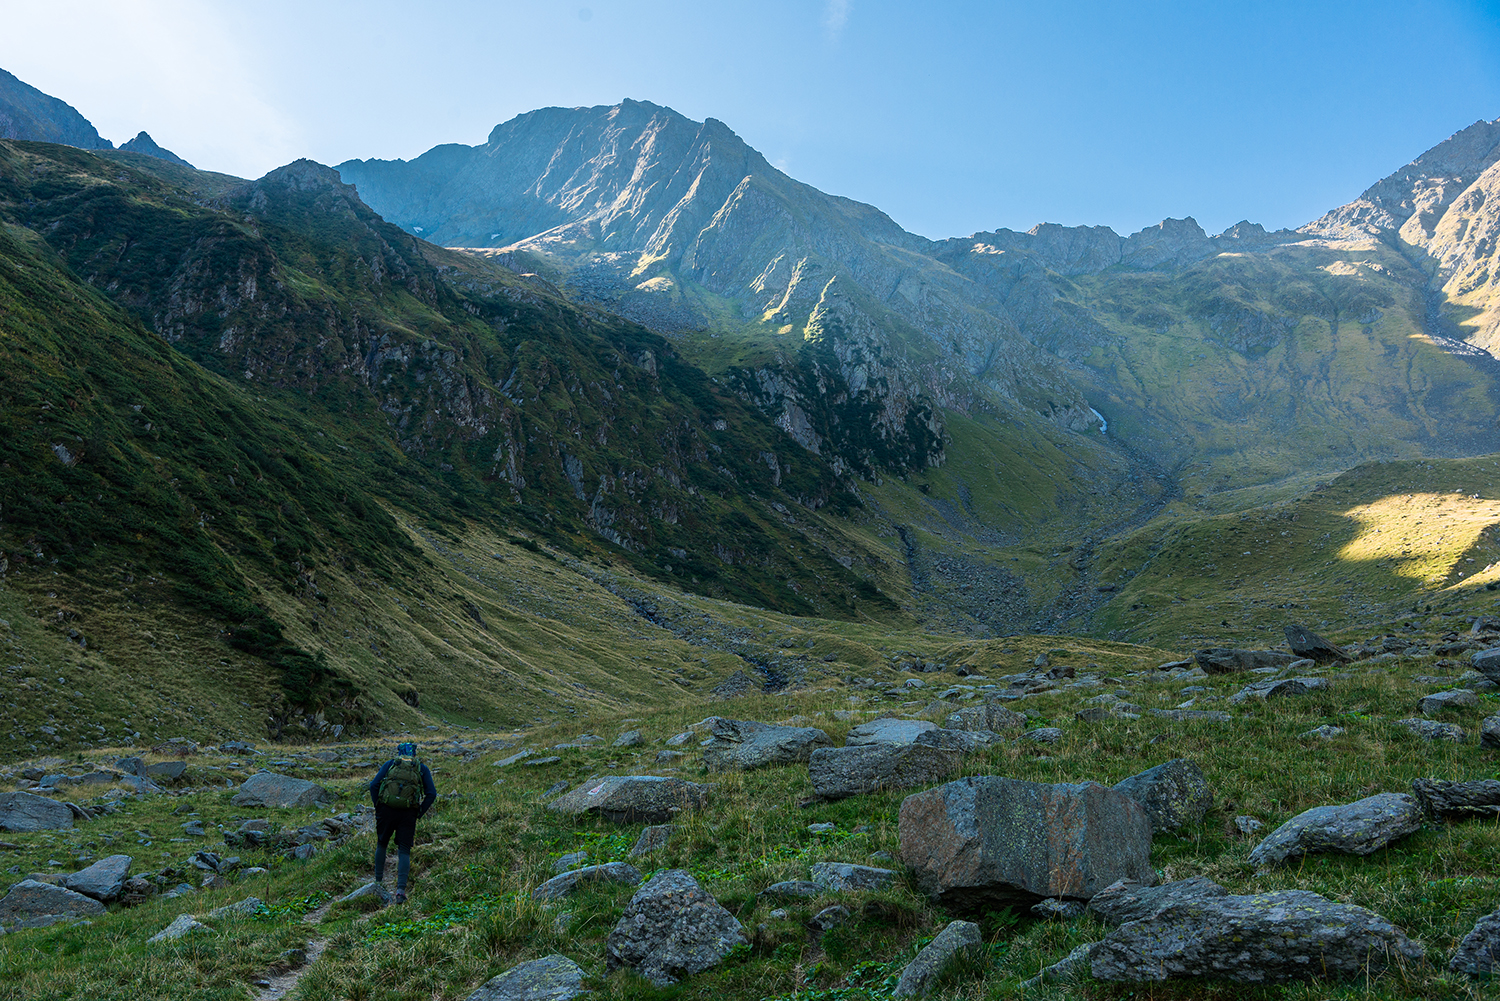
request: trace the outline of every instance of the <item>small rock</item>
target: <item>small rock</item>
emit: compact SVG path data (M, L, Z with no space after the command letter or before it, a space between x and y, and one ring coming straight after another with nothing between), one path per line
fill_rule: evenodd
M586 851L576 851L561 855L553 864L552 869L553 875L561 874L579 866L587 861L588 855Z
M240 918L253 916L265 905L261 899L254 897L249 897L242 900L210 910L205 916L208 920L219 920L229 918ZM341 903L352 898L357 894L370 892L370 888L379 885L371 883L340 901Z
M1500 747L1500 713L1485 718L1482 724L1480 744L1481 748L1495 749Z
M1026 741L1038 743L1058 743L1062 740L1064 735L1062 729L1050 727L1041 727L1028 730L1021 734L1020 739Z
M1264 823L1255 817L1246 815L1241 815L1235 817L1233 822L1237 830L1243 835L1250 836L1255 834L1264 828Z
M569 1001L587 993L582 986L586 973L571 960L559 954L553 954L542 958L522 963L494 977L469 996L467 1001Z
M386 907L394 903L394 895L380 883L372 881L363 885L336 901L335 906L362 909L366 907L373 909Z
M624 732L618 736L612 745L613 747L624 748L638 746L644 741L640 730L637 729Z
M1309 692L1328 690L1330 686L1326 679L1311 677L1292 677L1272 681L1253 683L1228 698L1228 703L1235 704L1258 701L1270 701L1291 696L1303 695Z
M522 762L522 767L543 767L558 763L563 759L559 756L548 756L544 757L534 758Z
M1060 920L1071 920L1082 914L1085 909L1085 904L1081 901L1056 898L1046 898L1033 905L1030 909L1030 913L1038 918Z
M837 825L833 823L815 823L807 826L807 832L815 834L826 833L831 832L837 829Z
M1228 712L1206 710L1188 709L1177 709L1167 710L1154 708L1148 711L1156 717L1178 722L1202 722L1225 723L1230 722L1233 718Z
M1463 744L1466 738L1465 732L1458 724L1445 723L1419 718L1412 718L1394 721L1394 725L1409 731L1424 741L1445 741Z
M1322 739L1326 740L1341 736L1346 732L1345 728L1327 724L1323 724L1313 729L1304 732L1298 735L1300 739Z
M668 738L663 743L670 747L675 747L683 745L694 738L695 734L689 731L679 733Z
M819 884L811 881L798 880L774 883L757 895L777 899L812 898L822 895L826 889Z
M894 881L896 873L892 870L840 862L822 862L811 866L811 882L829 891L866 891L888 889Z
M1471 708L1478 705L1478 698L1473 692L1463 689L1455 689L1426 695L1419 702L1419 708L1424 715L1431 716L1446 710Z
M966 961L976 963L983 957L983 939L978 925L967 921L954 920L921 951L904 970L891 996L895 998L920 997L927 995L936 985L944 973L957 963Z
M1023 993L1037 989L1047 983L1076 980L1088 974L1090 954L1097 943L1086 943L1074 948L1064 959L1045 968L1039 972L1038 976L1023 982L1021 986Z
M236 806L255 806L279 808L291 808L324 805L332 801L332 794L326 789L312 782L270 772L261 772L247 778L230 802Z
M100 859L89 866L64 878L62 884L66 888L104 902L110 902L120 896L133 859L127 855L119 854Z
M536 752L529 750L523 750L506 757L498 760L493 763L493 767L508 767L523 761L534 756Z
M637 886L642 881L642 874L634 867L626 863L613 862L600 865L588 866L563 873L548 880L532 891L532 898L547 901L558 900L570 895L586 883L605 882Z
M813 928L825 932L848 921L851 915L848 909L840 905L833 905L820 911L809 920L809 925Z
M629 853L629 858L638 858L665 847L679 826L672 824L645 826Z
M147 942L154 943L178 940L190 934L201 932L212 932L209 927L197 921L192 914L182 914L172 921L166 928L149 938Z
M184 834L190 837L205 837L207 832L205 831L203 821L199 820L195 820L180 825L180 828Z

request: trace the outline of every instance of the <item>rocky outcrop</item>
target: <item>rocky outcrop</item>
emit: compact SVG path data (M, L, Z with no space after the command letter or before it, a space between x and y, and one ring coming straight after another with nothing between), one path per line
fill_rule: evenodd
M76 918L97 916L105 912L104 905L98 900L66 888L31 879L26 879L14 884L0 902L0 928L8 929L41 927Z
M962 765L963 751L935 746L929 743L915 742L908 744L884 743L816 749L809 760L809 773L815 794L826 799L837 799L888 789L909 788L943 780L955 772Z
M1211 880L1200 876L1154 886L1119 881L1100 891L1088 902L1087 911L1109 925L1116 926L1150 917L1168 907L1182 902L1210 900L1227 896L1227 890Z
M912 872L918 887L948 908L979 909L1034 903L1043 898L1088 899L1119 879L1154 883L1150 859L1151 821L1140 805L1123 794L1094 783L1047 785L993 776L968 777L907 797L901 805L898 824L901 860Z
M23 82L8 72L0 69L0 139L13 139L64 144L86 149L112 150L113 144L99 136L94 126L69 104L50 96Z
M185 167L192 168L192 164L168 150L161 147L155 142L147 132L141 131L132 139L120 146L120 151L141 154Z
M0 830L14 832L29 832L47 830L71 829L73 825L73 812L63 803L27 792L18 791L0 795Z

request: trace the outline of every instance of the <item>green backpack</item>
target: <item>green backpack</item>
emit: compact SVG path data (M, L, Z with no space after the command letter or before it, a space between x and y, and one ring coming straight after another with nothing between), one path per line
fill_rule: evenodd
M420 764L416 755L395 757L379 787L377 797L381 805L400 808L415 809L421 805L425 793Z

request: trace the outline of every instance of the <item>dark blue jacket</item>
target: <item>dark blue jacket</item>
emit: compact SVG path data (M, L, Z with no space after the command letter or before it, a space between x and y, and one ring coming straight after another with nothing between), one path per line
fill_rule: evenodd
M426 763L422 762L420 766L424 790L424 799L416 811L419 818L427 812L435 801L437 793L431 773ZM378 791L381 783L395 762L393 758L384 763L374 777L369 785L369 791L373 802L377 809L393 809L390 807L383 807L378 800Z

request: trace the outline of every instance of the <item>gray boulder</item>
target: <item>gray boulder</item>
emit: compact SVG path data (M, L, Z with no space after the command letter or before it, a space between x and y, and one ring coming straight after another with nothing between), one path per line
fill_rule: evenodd
M1444 741L1458 743L1465 743L1466 736L1465 731L1456 724L1444 723L1422 718L1409 718L1395 721L1394 725L1408 731L1423 740L1430 741Z
M1090 951L1090 971L1096 979L1108 981L1161 981L1177 977L1210 977L1238 982L1278 982L1356 977L1376 973L1395 962L1421 960L1424 951L1381 916L1360 907L1336 903L1314 893L1296 890L1246 896L1230 896L1174 902L1141 919L1127 922L1096 943Z
M1500 713L1485 718L1482 724L1480 742L1481 748L1494 749L1500 748Z
M202 932L212 932L208 926L200 922L191 914L182 914L173 920L166 928L149 938L147 942L154 943L178 940L190 934Z
M625 732L619 735L612 744L611 747L624 748L637 746L643 743L643 737L640 729L633 729Z
M1051 727L1039 727L1024 731L1020 736L1020 740L1036 743L1060 743L1065 733L1059 728Z
M1491 779L1459 782L1439 779L1418 778L1412 782L1412 792L1428 815L1441 819L1500 818L1500 781Z
M1492 647L1474 652L1471 656L1470 661L1475 670L1483 674L1492 681L1500 682L1500 647Z
M1500 908L1479 919L1463 939L1448 965L1450 971L1457 974L1488 979L1495 975L1497 963L1500 963Z
M1204 722L1225 723L1230 722L1233 718L1228 712L1214 710L1180 709L1165 709L1151 708L1150 713L1154 716L1176 722Z
M131 856L116 854L99 860L84 869L66 876L61 883L64 887L99 901L108 902L117 898L120 894L132 863Z
M1289 654L1267 650L1250 650L1218 648L1195 651L1194 658L1204 672L1211 675L1220 674L1238 673L1265 668L1278 668L1290 665L1295 658Z
M1026 717L1005 707L997 702L988 702L984 704L966 707L949 714L944 722L947 729L975 732L986 731L996 733L1021 730L1025 728Z
M1088 902L1087 910L1108 925L1115 926L1149 917L1167 906L1187 901L1207 900L1228 896L1228 890L1205 877L1197 876L1152 887L1137 883L1119 881L1099 892Z
M891 994L892 998L922 997L931 992L945 972L962 961L977 963L983 956L983 938L978 925L967 921L954 920L925 947L904 970Z
M0 902L0 928L39 927L78 917L90 917L104 914L104 905L93 898L63 887L32 879L25 879L14 885Z
M1471 691L1464 689L1456 689L1430 694L1419 700L1419 708L1424 715L1431 716L1443 711L1470 708L1478 706L1478 697Z
M1352 659L1343 649L1298 624L1289 624L1284 627L1284 633L1290 650L1298 657L1311 659L1319 663L1325 663L1345 661Z
M582 985L586 974L576 963L558 953L522 963L491 979L468 997L467 1001L569 1001L586 993Z
M1329 683L1326 679L1311 677L1294 677L1250 684L1239 692L1229 697L1228 702L1232 704L1260 701L1270 701L1290 696L1302 695L1314 691L1325 691L1329 689Z
M638 858L665 847L679 827L673 824L650 825L644 828L628 854L630 858Z
M1303 812L1280 826L1251 851L1247 861L1256 866L1276 864L1306 855L1323 852L1368 855L1421 829L1423 810L1413 796L1397 793L1382 793L1348 804L1316 807Z
M576 851L563 854L552 864L552 871L554 875L558 875L580 866L587 861L588 853L584 851Z
M924 732L937 729L937 725L929 721L919 719L879 718L859 725L851 729L846 736L845 745L850 747L883 744L903 745L912 743Z
M830 891L865 891L887 889L893 884L896 874L893 870L840 862L824 862L811 865L811 883Z
M575 817L594 814L618 825L642 822L657 824L670 820L680 811L696 809L706 803L709 787L673 777L657 776L605 776L592 778L547 805L549 811Z
M146 765L144 773L145 777L152 779L158 782L179 780L186 772L186 763L180 760L172 760Z
M370 881L335 901L333 906L360 909L371 906L381 908L391 905L394 901L394 894L380 883ZM215 916L214 911L207 915L211 918ZM260 901L256 901L257 908Z
M1155 874L1150 863L1151 821L1143 808L1128 796L1095 783L1043 784L995 776L968 777L906 797L899 811L900 856L922 890L949 908L980 910L1014 905L1029 906L1043 898L1088 899L1119 879L1154 883Z
M0 830L21 833L49 830L68 829L73 828L73 813L65 804L48 798L24 792L0 793Z
M584 867L566 872L549 879L533 890L532 895L534 899L549 901L560 900L570 895L586 883L605 882L637 886L643 878L641 872L627 863L612 862L604 864Z
M704 745L704 764L711 771L744 771L769 765L806 762L816 747L831 747L833 742L823 730L809 727L776 726L748 720L735 720L716 717L710 722L708 743Z
M245 918L256 914L264 905L264 901L256 897L250 897L212 909L204 916L210 920L219 920ZM338 901L342 903L358 899L362 896L374 896L389 902L389 893L380 887L380 894L371 888L379 887L379 884L369 883Z
M962 767L963 751L936 747L924 743L879 743L833 748L820 748L814 751L809 761L809 774L815 794L826 799L837 799L888 789L911 788L943 780Z
M606 966L609 971L628 966L657 986L668 986L686 975L699 973L719 965L733 948L748 941L739 922L683 870L668 870L657 874L635 893L606 942Z
M1299 734L1299 739L1320 739L1327 740L1341 736L1346 732L1345 728L1328 724L1324 724Z
M1082 979L1088 974L1090 957L1093 948L1096 943L1085 943L1074 948L1067 957L1042 969L1037 976L1023 982L1021 986L1023 993L1038 989L1044 984Z
M309 781L270 772L261 772L249 777L231 799L231 803L236 806L287 808L304 807L329 804L333 798L331 793L323 787Z
M1201 822L1207 811L1212 807L1213 796L1200 767L1188 759L1178 758L1163 763L1115 784L1114 789L1139 803L1150 817L1154 831L1170 831Z

